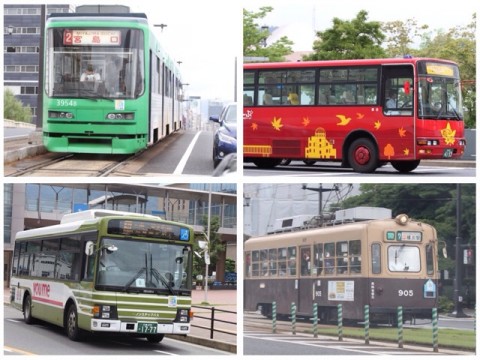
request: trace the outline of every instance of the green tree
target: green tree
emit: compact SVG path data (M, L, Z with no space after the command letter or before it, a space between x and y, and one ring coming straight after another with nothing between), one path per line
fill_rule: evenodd
M218 233L220 226L220 218L217 216L212 216L210 222L210 233L208 247L208 251L210 256L209 275L213 271L211 270L216 269L219 254L225 251L226 247L225 243L222 242ZM198 274L199 275L205 276L205 257L199 258L195 255L193 265L194 269L193 274L195 278ZM198 241L196 241L193 250L199 254L202 253L206 249L201 249L198 244ZM204 216L202 223L207 230L208 217Z
M271 7L267 6L265 7L261 7L258 12L251 12L245 9L243 11L243 55L246 57L264 57L269 59L269 61L285 61L285 56L292 53L292 48L293 42L284 36L275 42L267 46L266 41L270 34L269 29L264 26L259 26L258 21L262 19L274 9Z
M391 208L394 216L403 213L416 220L431 224L436 228L439 241L443 241L447 246L450 259L454 257L454 245L456 237L457 221L456 216L457 212L457 184L360 184L361 195L347 198L341 206L347 208L359 206L368 206ZM475 184L460 184L460 190L461 196L460 200L461 208L460 235L463 240L463 244L475 244L476 234L476 197ZM446 269L453 273L454 262L443 260L439 262L440 270Z
M388 57L395 57L414 54L416 50L412 47L415 38L421 39L424 35L426 30L428 29L428 25L419 25L416 19L407 19L405 22L400 20L388 22L382 24L382 30L385 35L384 46L386 46L386 53Z
M23 105L21 101L16 98L11 90L5 88L4 93L4 119L6 119L24 122L31 122L32 118L32 112L30 107Z
M314 53L305 57L305 60L326 60L349 59L355 59L378 58L385 57L385 51L381 46L385 36L381 30L381 23L376 21L367 21L368 15L368 11L361 10L354 19L350 21L334 18L332 28L322 31L317 32L317 38L314 42L313 47Z

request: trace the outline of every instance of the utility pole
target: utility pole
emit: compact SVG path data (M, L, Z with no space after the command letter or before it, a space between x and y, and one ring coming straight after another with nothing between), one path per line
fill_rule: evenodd
M467 316L463 311L461 303L462 273L462 244L461 246L462 239L460 235L461 231L461 189L460 184L457 184L456 216L456 240L455 244L456 248L455 255L456 253L455 265L456 263L455 270L454 295L454 302L455 306L454 310L451 315L458 318Z
M322 222L323 224L323 195L322 197L323 192L338 191L338 186L336 185L335 184L333 188L329 188L327 189L323 188L322 184L319 184L319 188L312 188L307 186L307 184L303 184L302 187L303 190L308 190L315 191L319 193L319 215Z

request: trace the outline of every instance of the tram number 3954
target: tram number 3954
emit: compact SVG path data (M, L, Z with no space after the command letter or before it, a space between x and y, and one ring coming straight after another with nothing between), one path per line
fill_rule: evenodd
M412 297L414 293L413 294L413 290L409 289L411 290L400 290L402 289L398 290L398 296L401 297Z

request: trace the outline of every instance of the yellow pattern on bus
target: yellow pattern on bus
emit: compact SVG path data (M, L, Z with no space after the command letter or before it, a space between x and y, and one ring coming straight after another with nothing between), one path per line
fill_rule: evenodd
M316 128L315 135L308 138L308 144L305 150L305 158L322 158L324 159L329 158L336 158L336 150L333 146L327 139L325 130L322 128Z
M263 157L270 157L272 153L272 147L269 145L244 145L243 150L244 150L244 154L249 154L260 155Z

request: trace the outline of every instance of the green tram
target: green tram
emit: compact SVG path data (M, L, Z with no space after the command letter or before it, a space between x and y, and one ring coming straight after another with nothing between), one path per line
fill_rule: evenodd
M65 328L68 337L75 341L81 340L86 333L105 333L130 334L134 336L146 337L149 342L160 342L166 334L188 334L190 330L192 277L194 233L192 228L183 224L165 221L153 216L102 210L89 210L63 216L61 224L19 232L16 237L12 269L10 296L12 305L23 312L26 324L30 324L39 319Z
M145 14L102 14L53 14L48 17L45 27L44 88L43 105L43 142L48 151L57 152L109 154L128 154L138 152L181 128L183 90L178 63L168 55L149 28Z

